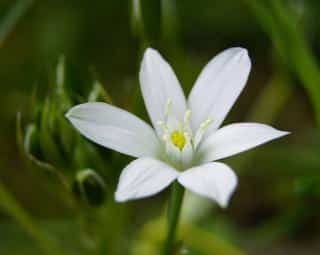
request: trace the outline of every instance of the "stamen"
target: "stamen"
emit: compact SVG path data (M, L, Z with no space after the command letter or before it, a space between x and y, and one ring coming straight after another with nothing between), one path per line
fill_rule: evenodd
M190 141L192 136L191 135L189 132L185 132L183 133L187 141Z
M209 118L205 120L205 121L200 124L200 129L202 129L204 131L207 129L212 122L213 121L212 118Z
M185 112L184 117L184 125L186 125L190 122L191 116L192 111L189 109Z
M165 123L166 122L160 121L157 122L157 123L161 128L164 134L169 133L169 129Z
M165 108L165 116L167 119L170 114L172 110L172 100L169 98L167 101Z
M200 124L200 126L196 132L195 136L194 137L193 142L194 148L198 148L197 147L201 141L204 134L207 128L209 127L213 120L212 118L209 118L207 119L203 122Z

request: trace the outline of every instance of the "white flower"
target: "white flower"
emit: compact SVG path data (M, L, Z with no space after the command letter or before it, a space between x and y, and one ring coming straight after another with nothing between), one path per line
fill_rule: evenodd
M217 162L211 162L239 153L288 134L263 124L253 123L236 123L219 128L234 103L245 85L250 71L251 65L247 50L242 48L230 48L219 54L208 63L199 76L187 100L177 79L171 67L160 55L155 49L146 49L141 67L140 76L141 89L147 110L154 128L132 114L114 106L99 102L81 104L72 108L66 115L73 125L87 138L103 146L137 158L126 167L121 174L115 198L119 202L151 196L159 192L176 180L183 186L192 191L215 200L221 207L226 207L230 197L237 185L237 178L233 171L227 165Z

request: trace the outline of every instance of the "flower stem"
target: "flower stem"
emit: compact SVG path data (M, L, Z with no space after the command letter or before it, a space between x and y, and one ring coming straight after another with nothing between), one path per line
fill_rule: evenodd
M163 255L172 255L173 253L174 246L175 242L176 230L179 222L179 218L183 200L184 194L184 189L178 182L174 182L171 188L171 192L169 200L168 213L168 229L167 236L165 242L163 251Z

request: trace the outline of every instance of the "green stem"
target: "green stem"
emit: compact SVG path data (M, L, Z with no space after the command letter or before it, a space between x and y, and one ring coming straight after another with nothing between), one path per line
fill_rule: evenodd
M15 200L12 196L6 189L0 181L0 205L8 214L12 216L21 227L23 229L36 241L40 249L42 250L43 254L50 255L63 255L62 251L56 246L55 242L44 234L40 229L36 227L32 219L22 208Z
M173 253L175 241L176 231L179 222L179 218L183 200L184 194L184 189L178 182L174 182L172 186L169 200L168 215L168 228L167 237L165 242L163 251L163 255L172 255Z

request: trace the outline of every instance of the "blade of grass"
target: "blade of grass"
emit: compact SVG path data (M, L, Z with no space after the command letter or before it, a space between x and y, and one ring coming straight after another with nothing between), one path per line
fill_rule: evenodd
M32 219L25 211L16 201L13 197L7 190L0 181L0 206L19 224L22 229L32 237L44 254L49 255L65 255L56 245L52 239L45 235L34 223Z
M12 31L21 18L31 6L33 4L34 0L17 0L16 2L7 13L3 18L1 22L0 23L0 47L1 47L8 36Z
M285 63L289 70L293 71L306 89L315 112L315 116L318 127L320 128L320 72L318 64L310 48L298 23L295 18L286 7L281 0L276 0L270 1L268 5L262 1L246 0L246 2L258 22L269 36L273 42L283 62Z

